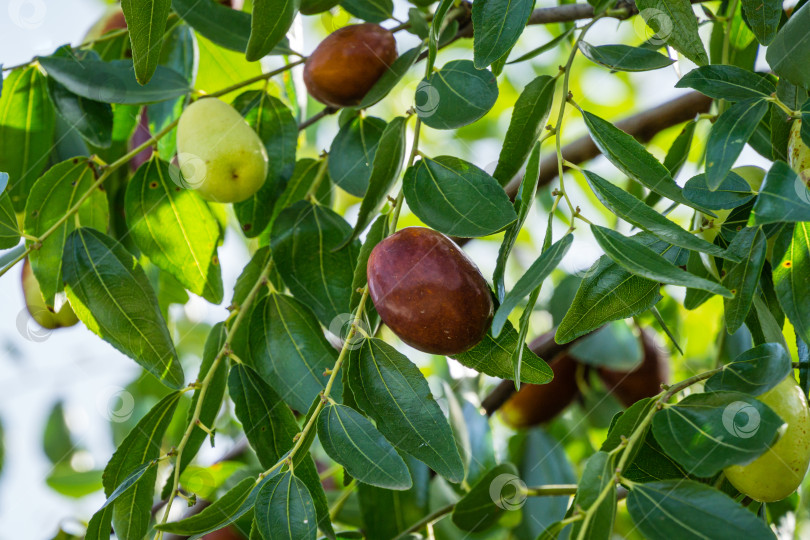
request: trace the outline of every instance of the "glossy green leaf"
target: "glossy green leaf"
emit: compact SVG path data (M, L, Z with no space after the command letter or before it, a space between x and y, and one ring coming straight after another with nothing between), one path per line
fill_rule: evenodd
M280 43L285 36L298 12L299 1L294 0L253 0L253 8L251 20L251 29L245 53L248 61L256 61L268 54Z
M710 63L698 32L698 21L692 10L690 0L637 0L636 5L641 16L652 30L656 32L656 39L664 41L697 65L704 65Z
M86 533L85 540L107 540L110 535L110 530L112 526L112 519L114 511L112 504L122 495L128 492L132 487L137 485L139 481L143 476L157 465L157 461L153 460L137 467L119 484L107 498L105 502L102 506L93 516L88 525Z
M637 72L654 70L663 68L673 64L674 60L653 50L621 44L594 46L584 41L579 41L579 50L590 60L611 70Z
M75 230L66 239L63 258L63 277L70 304L80 320L92 331L123 353L129 356L169 387L178 389L184 385L184 376L168 329L158 306L157 300L145 274L132 255L120 244L94 229L83 227Z
M27 199L23 225L24 233L38 238L54 226L81 198L87 195L96 179L94 166L86 158L75 158L55 165L47 171L32 187ZM32 251L29 257L32 269L40 286L46 305L54 307L54 295L63 290L62 260L66 237L76 228L77 219L68 219L53 232L42 244L40 249ZM108 219L108 204L105 192L96 188L83 204L78 214L78 222L83 226L92 227L101 231L106 230Z
M810 284L807 279L810 274L810 223L802 222L795 225L788 245L779 259L775 260L776 265L773 271L774 286L781 306L793 326L797 334L805 343L810 341L810 304L807 300L810 296Z
M705 382L705 391L710 392L725 390L740 392L756 396L764 393L779 384L793 370L790 356L783 346L777 343L766 343L749 350L736 357L733 362L724 365L722 371L714 375Z
M295 297L311 308L322 324L328 328L336 317L348 311L352 292L349 287L353 280L354 268L360 246L359 240L352 242L348 247L334 251L351 232L351 227L337 214L327 208L304 201L299 202L282 211L276 219L271 236L271 247L276 265L286 284Z
M202 35L218 45L227 49L239 52L245 52L251 31L251 14L221 4L214 0L172 0L172 9L193 28Z
M454 60L446 64L439 70L431 74L429 78L422 80L417 87L415 99L417 114L424 124L435 129L455 129L472 123L484 116L493 106L498 96L497 80L489 70L478 70L470 60Z
M428 38L428 43L427 72L432 72L434 67L439 45L439 39L445 27L444 22L445 17L451 7L455 5L455 0L441 0L435 10L433 16L430 26L430 30Z
M719 247L704 240L687 231L672 221L663 216L640 200L592 172L583 169L583 173L594 192L602 203L615 214L629 223L645 230L674 245L720 257L736 258Z
M475 532L483 531L492 527L507 510L512 508L524 500L525 495L518 491L519 487L514 484L519 480L517 468L512 463L501 463L486 473L455 506L451 516L454 524L464 531Z
M758 98L738 102L733 105L720 116L712 127L708 140L706 150L706 181L710 191L718 188L726 177L758 124L768 110L768 103Z
M351 476L364 483L391 490L406 490L412 487L412 481L407 466L394 448L373 425L369 420L350 407L338 404L330 404L323 409L318 418L318 437L327 454L338 463L344 466Z
M19 212L24 209L29 191L36 180L47 164L54 135L54 109L47 95L47 81L37 66L30 66L26 68L12 70L6 77L0 103L0 170L8 174L8 189L15 211Z
M392 17L394 7L393 0L341 0L339 3L346 11L364 21L375 23L380 23Z
M328 169L331 180L337 185L349 193L358 197L363 197L368 187L375 155L381 137L387 125L384 120L370 116L357 116L341 127L331 144L328 160Z
M277 217L284 209L305 198L312 188L315 182L325 174L324 164L323 160L317 160L309 158L304 158L296 162L291 176L282 192L279 196L273 207L272 216L270 220L271 228Z
M755 35L760 44L765 45L769 45L775 37L782 14L782 0L742 0L742 8L746 18L748 25Z
M740 206L753 199L757 195L752 192L749 183L732 170L721 182L717 189L713 191L708 188L705 174L699 174L689 179L684 186L684 195L696 204L715 210L733 209Z
M326 339L315 315L302 303L289 296L274 293L261 300L253 311L250 321L250 345L254 367L275 391L283 397L284 401L299 411L306 410L315 398L325 387L328 377L324 375L325 370L332 369L338 354ZM336 400L340 398L340 378L334 387Z
M161 443L181 396L180 392L173 392L165 397L144 416L122 442L105 467L103 481L105 493L108 497L139 467L159 457L161 453ZM128 539L143 538L147 533L151 516L151 509L157 472L156 467L144 472L136 485L117 497L113 506L113 526L118 537Z
M569 37L576 28L572 26L561 34L540 46L517 58L508 62L507 65L522 62L534 58L543 53L553 49L561 42Z
M545 75L541 75L528 84L521 93L516 102L512 114L509 127L505 136L496 168L492 176L502 185L506 185L521 169L544 129L552 104L555 88L556 78Z
M491 376L502 379L514 379L514 371L511 358L518 345L518 331L507 321L498 337L494 338L490 330L480 343L468 351L451 357L466 367ZM520 344L524 349L522 358L520 376L521 382L536 384L544 384L550 381L552 377L552 372L546 362L530 351L526 344Z
M499 59L509 52L518 40L525 27L534 5L534 0L481 0L472 5L473 42L474 64L476 68L483 69Z
M268 174L264 184L256 194L244 201L233 204L233 208L245 236L252 238L262 233L271 222L273 216L281 210L275 208L281 187L283 177L295 168L296 149L298 141L298 126L289 108L280 100L262 91L251 91L241 95L235 100L234 105L244 116L248 124L252 126L264 144L268 157Z
M361 204L355 225L351 234L347 236L341 244L339 249L353 241L361 234L372 221L399 177L405 155L406 130L407 120L403 117L396 117L385 128L380 138L372 163L368 186Z
M157 68L163 42L163 36L171 6L171 0L122 0L121 7L125 16L131 42L134 68L137 80L142 85L148 83Z
M652 426L654 436L665 451L691 473L708 478L730 465L748 463L763 453L773 442L779 428L783 423L782 419L762 402L747 394L727 391L691 394L676 404L669 405L654 414Z
M21 237L16 216L9 193L5 191L0 194L0 249L8 249L18 245ZM9 177L4 173L0 173L0 176Z
M596 145L614 166L652 191L675 202L700 210L705 210L684 197L681 189L672 178L668 170L637 141L631 136L603 119L583 110L583 117L593 140Z
M258 529L265 540L314 540L317 536L317 522L312 498L306 486L301 480L288 471L269 479L260 490L256 499L255 519Z
M725 321L727 330L731 335L743 324L752 304L765 260L767 249L767 241L761 229L746 228L737 235L729 248L729 252L736 251L742 255L742 261L723 268L726 273L723 279L723 284L735 294L734 298L724 299L724 305Z
M48 92L51 100L60 116L82 136L86 141L95 146L108 148L112 141L113 119L112 109L109 104L91 100L75 95L53 79L48 78Z
M693 142L695 129L697 124L697 120L691 120L685 124L681 131L671 145L665 157L663 163L674 179L687 161Z
M453 156L440 156L434 159L425 157L407 171L403 183L403 190L411 211L430 227L450 236L475 237L484 236L495 233L515 221L517 217L512 203L498 182L483 170L468 162Z
M805 4L792 13L788 21L784 24L768 47L766 57L768 63L775 73L797 86L805 88L810 87L810 70L806 69L810 61L810 34L806 31L810 23L810 8Z
M570 533L572 538L586 538L590 540L608 540L611 535L616 514L616 504L617 496L615 486L608 491L607 496L599 500L600 494L609 486L615 485L615 465L613 456L603 451L599 451L592 455L586 462L573 504L585 511L591 511L593 516L587 523L583 521L575 522ZM594 511L592 509L598 500L598 506Z
M573 242L573 235L568 234L543 252L527 270L505 297L494 316L492 324L492 333L497 339L513 309L528 295L543 282L558 265L567 253Z
M90 59L68 59L55 56L37 58L39 62L48 74L76 95L92 100L116 104L145 104L173 99L189 92L188 82L179 73L159 65L149 83L141 85L136 80L131 61L121 60L106 62ZM88 73L92 74L88 80Z
M810 191L800 176L783 161L776 161L767 173L759 194L752 209L750 221L751 225L763 225L781 222L801 222L810 221Z
M355 399L364 412L375 421L378 429L395 447L416 457L452 482L460 482L464 476L463 466L448 423L432 395L424 377L416 366L390 345L380 339L365 339L357 349L352 351L348 376Z
M183 189L174 177L180 174L178 170L171 170L172 165L154 156L141 166L127 185L125 204L126 220L133 239L139 248L155 265L171 274L192 292L215 304L222 302L224 292L217 249L220 236L220 227L208 204L193 190Z
M362 110L375 104L387 96L410 69L414 65L422 50L422 46L420 45L405 52L394 61L366 94L358 106Z
M676 88L692 88L714 99L723 99L734 102L752 99L764 99L769 97L776 91L776 87L770 80L751 71L732 65L710 65L699 67L689 72L676 83Z
M713 281L690 274L682 270L660 255L635 240L626 237L615 231L595 225L590 226L596 240L608 256L624 269L636 275L663 283L705 290L729 298L733 297L733 293L721 285Z
M634 485L627 498L627 508L640 533L651 540L670 540L674 538L710 538L714 540L736 540L743 538L754 540L774 540L774 536L766 522L722 492L708 485L690 480L669 480Z

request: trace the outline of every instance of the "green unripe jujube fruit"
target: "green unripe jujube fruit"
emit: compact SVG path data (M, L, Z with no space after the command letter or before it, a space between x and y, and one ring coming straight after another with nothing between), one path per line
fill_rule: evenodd
M181 116L177 130L178 161L184 181L207 200L224 203L240 202L247 199L259 190L265 182L268 170L268 158L264 145L256 133L233 107L218 99L205 97L187 107Z

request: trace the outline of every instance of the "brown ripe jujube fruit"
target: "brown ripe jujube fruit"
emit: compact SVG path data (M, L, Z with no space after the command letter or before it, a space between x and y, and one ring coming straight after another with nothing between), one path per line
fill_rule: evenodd
M371 88L397 58L396 42L391 32L376 24L365 23L343 27L332 33L323 40L307 59L304 70L304 81L311 96L324 104L341 107L357 105Z
M661 392L661 385L669 382L669 365L668 358L660 352L654 340L653 333L642 329L641 336L643 351L643 360L637 368L629 372L615 371L603 367L598 369L598 374L610 392L614 394L621 403L628 407L643 398L655 396Z
M454 355L470 349L482 340L490 326L493 314L493 304L489 287L478 269L451 240L441 233L422 227L410 227L401 230L379 243L372 251L368 261L367 270L370 297L383 322L406 343L419 350L433 354Z
M572 403L579 393L579 389L576 380L576 372L579 364L570 356L563 354L556 358L549 364L554 374L554 378L549 383L541 385L533 384L522 384L519 391L511 396L500 409L501 417L506 424L515 428L525 428L545 423L553 419Z

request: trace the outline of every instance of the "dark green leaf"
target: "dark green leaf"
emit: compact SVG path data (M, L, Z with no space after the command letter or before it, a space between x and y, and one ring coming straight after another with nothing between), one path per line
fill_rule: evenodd
M444 19L450 8L455 5L455 0L441 0L434 12L430 27L430 31L429 35L428 44L427 72L432 72L435 66L435 62L439 45L439 39L445 26Z
M422 49L421 45L408 50L394 61L366 94L358 106L361 110L375 104L387 96L390 92L404 76L417 60Z
M357 116L342 126L332 142L328 159L329 174L332 181L347 192L358 197L363 197L366 192L372 172L372 166L377 148L386 125L385 121L379 118L368 116Z
M49 95L57 111L67 123L75 129L86 140L94 146L109 147L112 141L113 117L112 109L109 104L91 100L75 95L53 79L48 78L48 89Z
M357 403L376 423L379 430L399 449L410 454L424 462L438 473L454 482L460 482L464 476L464 469L448 423L432 395L424 377L416 366L390 345L378 339L365 339L357 350L352 352L349 369L350 385Z
M392 17L393 11L393 0L341 0L340 5L351 14L365 21L375 23L382 22Z
M730 299L724 299L725 322L728 333L732 334L742 325L751 307L765 260L767 249L767 241L761 229L746 228L737 235L729 248L729 252L736 251L741 255L742 261L738 263L728 265L724 270L726 273L722 283L736 296Z
M776 91L775 85L769 80L748 70L733 65L709 65L699 67L693 70L680 79L675 86L679 88L692 88L714 99L723 99L734 102L752 99L763 99L767 98Z
M348 473L361 482L387 489L404 490L411 488L412 482L407 466L393 447L373 425L369 420L351 408L341 404L330 404L321 411L318 420L318 436L327 454L333 459L345 467Z
M776 161L768 172L753 207L750 220L751 225L763 225L781 222L801 222L810 221L810 191L800 176L785 163L781 161Z
M758 98L738 102L733 105L721 115L712 127L708 140L706 150L706 183L710 190L716 190L726 177L740 154L745 144L751 136L768 109L768 103Z
M435 129L455 129L472 123L484 116L493 106L498 96L497 82L493 74L487 70L478 70L470 60L454 60L444 65L439 71L432 73L430 77L421 81L417 87L415 99L417 114L424 124Z
M711 392L723 390L736 391L752 395L760 395L779 384L793 370L790 356L781 344L775 343L765 343L741 354L731 363L724 365L722 371L714 375L705 382L705 390Z
M760 44L765 45L769 45L775 37L782 14L782 0L742 0L742 8L747 22Z
M388 215L381 215L372 225L360 250L351 287L352 293L350 312L354 312L363 294L358 291L364 288L367 283L367 265L371 252L378 243L384 239L387 235ZM366 313L368 314L369 309L373 309L373 304L366 303ZM346 336L338 336L342 338Z
M269 479L260 490L256 499L255 520L258 529L265 540L315 540L317 533L317 523L313 500L305 484L289 471Z
M452 156L441 156L434 159L424 158L406 172L403 184L403 190L411 211L430 227L451 236L474 237L485 236L497 232L516 220L517 216L511 201L497 181L484 171L470 163Z
M515 508L524 500L525 494L520 491L522 482L518 476L518 471L512 463L501 463L486 473L456 505L452 513L453 523L461 529L470 532L478 532L491 528L507 510Z
M273 206L272 216L270 220L271 228L276 218L284 209L305 198L317 181L324 182L326 172L325 167L328 165L322 160L317 160L309 158L304 158L295 163L291 178L288 181L283 191Z
M253 0L253 8L251 20L251 31L245 52L248 61L256 61L268 54L280 43L289 29L298 11L298 2L294 0Z
M93 229L82 227L72 232L66 240L63 259L63 276L70 303L79 318L88 328L119 350L133 359L169 387L180 388L184 383L183 371L174 348L168 329L158 306L157 300L145 274L134 258L121 244Z
M810 71L806 68L810 62L810 34L806 31L810 24L810 7L804 4L790 16L787 22L779 31L767 49L766 58L768 63L775 73L797 86L805 88L810 87Z
M673 64L674 60L653 50L620 44L610 45L594 46L580 40L579 48L583 55L592 61L613 70L634 72L660 69Z
M636 4L641 16L646 22L648 26L656 32L656 38L659 42L664 41L696 64L703 65L710 63L698 32L698 23L689 0L637 0Z
M552 104L555 88L556 78L545 75L541 75L527 85L515 103L510 122L493 176L502 185L506 185L520 170L535 145L545 126Z
M615 484L615 467L613 456L603 451L599 451L592 455L586 463L573 504L586 511L590 510L597 502L600 494L609 486ZM607 540L611 535L616 512L616 490L614 486L601 501L588 522L581 521L574 523L571 532L571 538L586 538L590 540Z
M695 128L698 122L693 120L686 123L682 130L673 142L668 151L663 162L672 177L675 178L682 167L686 162L693 142Z
M794 328L800 339L806 343L810 341L810 304L807 300L810 296L810 284L808 280L810 275L810 223L802 222L795 225L790 241L780 259L773 259L779 264L774 268L773 275L774 286L781 306Z
M784 422L770 408L750 395L738 392L721 391L709 393L691 394L675 405L668 405L654 415L652 426L654 436L663 449L690 472L699 476L710 477L729 465L749 463L763 453L773 442L779 428Z
M714 191L710 190L706 182L706 174L700 174L689 179L683 189L685 196L696 204L715 210L731 209L740 206L757 196L752 192L749 184L735 172L731 171Z
M121 7L125 16L131 42L134 68L138 82L143 85L147 84L157 68L163 42L163 36L171 6L171 0L122 0Z
M213 0L172 0L172 8L179 16L204 37L224 48L239 52L245 52L251 31L251 14L221 4Z
M472 4L472 11L474 64L476 68L483 69L507 54L516 43L526 25L534 4L534 0L518 0L514 2L507 0L480 0Z
M627 498L628 511L642 534L651 540L693 539L708 538L715 540L738 540L742 538L754 540L772 540L776 538L764 520L759 519L754 513L744 508L728 496L710 486L690 480L668 480L666 481L634 485Z

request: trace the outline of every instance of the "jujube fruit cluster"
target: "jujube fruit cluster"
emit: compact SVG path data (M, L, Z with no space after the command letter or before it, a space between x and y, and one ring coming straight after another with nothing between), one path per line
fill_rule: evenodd
M304 81L310 95L317 100L327 105L338 107L347 107L357 105L397 58L396 42L392 33L377 24L366 23L347 26L337 30L328 36L321 42L307 59L304 70Z
M494 308L489 286L478 269L452 241L441 233L422 227L410 227L401 230L380 242L371 252L367 266L367 274L370 296L383 322L406 343L419 350L432 354L453 355L467 351L481 341L489 329Z

